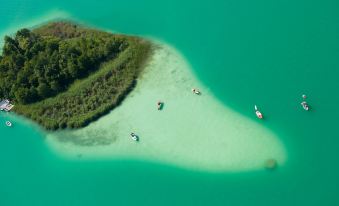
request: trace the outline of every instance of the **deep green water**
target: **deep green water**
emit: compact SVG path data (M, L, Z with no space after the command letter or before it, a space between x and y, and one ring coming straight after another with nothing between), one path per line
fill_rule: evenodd
M253 104L259 104L268 118L263 124L278 134L286 148L288 159L287 163L274 172L267 171L215 174L187 171L164 165L158 165L145 162L123 161L110 161L81 162L65 160L52 153L46 146L42 134L35 128L28 124L17 124L12 128L6 128L2 122L12 117L0 115L0 206L37 205L232 205L339 205L339 138L338 129L339 79L339 2L335 0L312 1L300 0L270 0L180 1L175 0L164 2L154 0L134 1L60 1L56 3L34 0L0 2L0 33L11 27L43 16L52 11L62 11L83 22L98 27L126 33L154 37L171 44L183 53L190 63L198 77L226 104L247 116L253 118ZM307 93L312 109L311 113L302 111L300 105L302 93Z

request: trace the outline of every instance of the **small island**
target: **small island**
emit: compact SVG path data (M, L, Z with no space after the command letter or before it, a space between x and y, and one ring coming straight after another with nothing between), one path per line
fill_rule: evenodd
M68 128L78 128L85 127L91 122L106 114L120 104L134 87L151 52L151 43L138 37L109 33L87 28L68 22L52 22L32 30L26 29L21 29L12 37L6 35L0 61L0 99L8 99L15 103L14 112L33 120L46 129L53 130Z

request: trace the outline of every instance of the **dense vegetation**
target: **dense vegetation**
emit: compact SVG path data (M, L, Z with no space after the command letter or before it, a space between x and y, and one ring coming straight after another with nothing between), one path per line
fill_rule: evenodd
M143 64L150 51L150 43L135 37L111 34L90 29L86 29L70 23L59 22L49 24L34 30L22 29L17 32L14 38L6 36L2 56L0 56L0 96L14 100L17 105L14 111L35 120L47 129L70 128L76 128L85 126L89 123L117 106L134 86Z
M89 35L84 32L82 34L77 30L75 25L63 24L53 24L59 31L61 28L68 29L63 32L44 32L43 28L40 32L32 32L27 29L22 29L17 32L14 38L6 36L3 51L3 55L0 62L0 96L5 96L15 100L22 104L35 102L57 94L67 89L70 84L76 79L83 78L96 69L101 62L116 55L125 49L127 43L119 39L115 39L110 35L102 33L93 33Z

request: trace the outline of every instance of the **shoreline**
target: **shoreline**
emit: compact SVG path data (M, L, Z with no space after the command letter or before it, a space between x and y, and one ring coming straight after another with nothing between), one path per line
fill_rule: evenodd
M136 88L130 93L121 105L95 122L82 129L53 132L48 133L46 142L55 153L70 159L77 159L81 156L82 160L91 159L134 159L165 163L184 168L214 172L226 172L257 170L262 170L266 160L273 158L278 161L279 166L283 165L286 160L286 153L282 144L276 135L266 128L236 112L221 103L197 80L188 64L177 50L162 43L155 43L157 46L150 61L146 66L138 81ZM129 132L134 132L140 136L140 143L132 142L129 136ZM156 110L156 103L159 99L165 103L162 111ZM194 87L200 88L202 96L193 95L190 89Z
M56 72L52 72L53 66L48 67L49 77L34 72L34 67L27 67L30 74L26 74L31 81L21 82L10 80L6 81L7 70L0 78L4 81L0 95L13 100L16 106L13 110L16 114L24 116L36 122L47 130L62 130L66 128L82 128L95 121L109 112L122 103L126 96L132 91L136 84L136 80L144 67L145 62L150 55L152 45L149 41L133 36L114 34L79 25L71 21L54 21L35 28L34 30L24 30L27 36L23 37L20 29L14 37L5 39L10 45L15 43L20 46L20 38L32 38L38 36L37 40L32 41L31 46L21 48L25 54L35 54L34 58L25 55L25 64L30 65L42 64L57 65ZM55 38L55 47L58 51L59 46L66 45L72 49L60 50L56 53L47 46L40 48L38 56L34 50L36 45L48 45L50 36ZM1 61L1 66L6 66L7 56L18 55L16 45L12 45L12 53L3 54L5 60ZM71 60L63 58L68 55L73 55ZM25 71L21 69L17 76L23 75ZM41 53L47 56L48 61L43 59ZM15 85L16 91L10 90ZM8 70L16 68L8 66ZM33 84L32 82L38 82L38 77L40 83ZM81 46L74 46L75 42Z
M276 135L259 123L253 121L223 104L197 80L190 66L179 52L167 45L148 37L147 40L154 40L159 47L153 52L153 56L138 80L136 88L128 95L123 104L83 129L71 130L66 130L62 132L49 132L44 130L38 125L25 118L22 122L40 130L46 138L46 143L55 155L71 160L82 161L91 159L118 160L126 159L139 160L172 165L190 170L196 170L214 172L231 172L255 170L263 170L265 161L272 158L277 159L279 167L283 165L287 159L284 147ZM74 21L73 18L66 18L61 11L47 13L50 18L41 22L31 21L30 25L39 25L55 20L55 15L62 19ZM140 142L135 145L128 136L131 131L136 132L140 137ZM159 112L155 104L158 100L165 101L164 110ZM202 90L202 96L193 96L191 90L194 86ZM11 27L4 32L21 27L22 22L15 27ZM14 114L14 118L21 120L23 117ZM215 130L223 131L219 136ZM74 137L74 142L70 142L70 136ZM90 28L98 28L90 24ZM211 135L210 141L205 140ZM187 111L186 106L192 109ZM99 27L100 30L109 31L104 29ZM162 90L169 92L163 94ZM255 138L250 138L251 133ZM158 73L161 78L157 78ZM205 121L202 117L206 117Z
M7 28L1 31L0 36L0 47L2 51L3 43L3 38L7 35L12 36L16 33L18 29L23 28L33 29L52 21L65 20L69 20L67 19L73 20L73 16L72 19L70 14L59 9L53 9L41 15L37 16L36 16L32 19L28 21L24 21L16 22L14 24L7 26Z

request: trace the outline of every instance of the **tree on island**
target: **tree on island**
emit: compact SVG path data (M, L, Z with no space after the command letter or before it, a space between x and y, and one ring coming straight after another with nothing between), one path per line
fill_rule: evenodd
M124 49L127 45L122 46L124 42L120 40L116 40L110 36L106 35L88 36L79 36L70 40L70 39L57 36L43 36L38 33L34 33L27 29L20 29L13 38L5 36L4 41L3 54L0 59L0 96L16 100L22 104L33 103L55 95L67 89L69 85L77 79L83 78L87 76L92 72L98 69L100 63L116 55Z
M137 78L141 72L145 61L150 54L151 46L149 42L136 37L112 34L82 27L68 22L54 22L32 30L24 29L17 31L14 37L5 36L2 56L0 54L0 98L8 98L14 101L16 105L12 111L34 120L46 129L78 128L83 127L118 106L135 85Z

